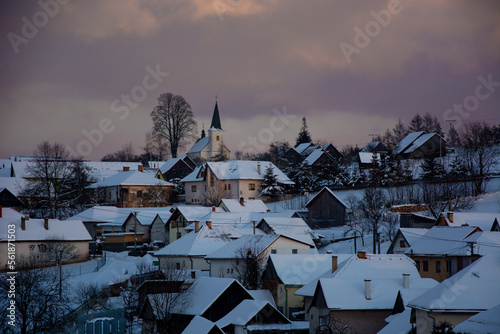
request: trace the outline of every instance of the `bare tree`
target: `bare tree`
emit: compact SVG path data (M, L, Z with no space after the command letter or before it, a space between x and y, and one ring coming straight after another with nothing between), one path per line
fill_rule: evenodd
M266 258L265 254L253 243L250 243L237 250L236 254L236 258L233 262L233 267L235 271L235 277L246 289L253 290L260 289L262 286L262 276L265 264Z
M363 197L360 204L364 213L365 217L370 224L373 235L373 253L376 254L376 248L378 232L378 229L382 220L383 216L386 211L387 200L384 194L382 189L378 188L365 188L363 191Z
M437 219L440 213L446 210L451 210L449 211L470 209L475 202L475 198L471 195L466 182L454 181L456 182L421 182L420 185L421 190L419 193L420 197L419 202L426 205L433 216Z
M205 201L205 205L210 206L217 206L219 203L221 199L227 198L228 194L228 191L224 189L223 185L219 182L215 181L213 185L211 186L207 186L207 190L203 193L203 196Z
M155 135L151 132L147 132L146 135L145 146L143 146L144 154L148 157L149 161L154 160L162 161L167 159L168 155L167 147L167 143L163 137Z
M146 196L148 197L148 201L153 204L155 205L153 206L159 207L166 204L170 201L167 190L166 190L164 186L157 184L158 185L153 185L146 188Z
M194 118L190 105L182 96L169 93L163 93L158 99L158 104L153 110L151 114L154 126L153 129L153 134L165 139L170 147L171 155L173 158L177 158L177 153L180 148L184 147L189 140L196 138L197 124Z
M74 260L77 258L76 249L74 245L70 243L62 241L61 242L62 238L53 237L48 244L47 249L45 253L45 261L49 264L56 264L59 270L59 296L62 300L62 282L63 278L62 267L63 264Z
M105 155L101 160L104 161L110 161L131 162L135 162L139 160L139 158L135 153L132 143L133 142L129 142L116 152Z
M65 276L59 281L56 268L40 268L40 260L34 255L30 256L19 258L17 265L18 272L15 276L15 293L8 299L2 296L0 304L8 303L9 299L15 301L16 311L16 316L14 320L21 333L35 333L60 327L63 323L64 317L70 310L69 306L70 302L65 293L60 299L59 292L62 283L64 290L67 276ZM0 280L0 289L3 296L7 296L10 290L11 281L7 280L9 274L3 274Z
M87 282L85 283L80 283L76 288L76 298L77 302L81 304L86 306L86 313L94 312L109 309L109 291L105 288L107 287L98 285L96 282Z
M471 178L474 185L474 195L484 194L491 169L496 163L496 157L499 152L498 148L494 146L494 135L489 126L484 122L471 122L465 123L460 134L460 147L459 154L464 162L466 170Z

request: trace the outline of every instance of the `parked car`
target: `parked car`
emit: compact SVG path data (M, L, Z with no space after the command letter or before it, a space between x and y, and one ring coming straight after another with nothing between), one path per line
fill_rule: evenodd
M148 248L148 247L144 245L144 246L137 247L130 251L128 253L129 256L138 256L142 257L147 254Z

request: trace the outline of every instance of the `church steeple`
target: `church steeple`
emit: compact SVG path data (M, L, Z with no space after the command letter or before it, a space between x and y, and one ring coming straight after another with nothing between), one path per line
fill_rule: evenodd
M222 130L219 113L217 101L216 101L211 124L211 128L219 129Z

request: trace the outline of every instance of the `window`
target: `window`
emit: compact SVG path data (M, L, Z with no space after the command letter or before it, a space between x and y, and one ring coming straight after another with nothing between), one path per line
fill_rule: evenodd
M47 250L47 245L43 244L39 244L41 245L38 245L39 249L39 251L43 253L44 252Z
M298 250L296 249L292 249L292 254L298 254Z
M180 263L176 263L176 268L177 270L181 269Z
M194 192L198 191L197 190L197 186L196 185L192 185L191 187L191 191Z
M216 141L219 141L220 137L218 136L216 136Z
M451 261L447 260L446 261L446 269L448 273L451 273Z
M249 186L249 190L255 190L255 184L254 183L250 183Z
M231 189L231 184L225 184L224 187L225 192L226 191L230 191Z
M142 198L142 193L144 192L140 191L137 191L137 198L140 198L138 199Z
M227 274L231 273L230 272L230 268L227 268Z
M440 273L441 271L441 263L440 261L436 261L436 273Z
M400 247L402 248L406 247L405 241L403 240L401 240L400 243Z
M428 272L428 261L423 261L423 270L424 272Z
M271 249L271 254L276 254L277 252L277 250L275 249Z
M420 273L420 261L415 261L416 267L418 272L419 271Z

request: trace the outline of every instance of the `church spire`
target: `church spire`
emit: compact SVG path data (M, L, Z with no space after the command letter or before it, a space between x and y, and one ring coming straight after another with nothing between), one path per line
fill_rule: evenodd
M216 101L211 124L211 128L219 129L222 130L219 113L217 101Z

